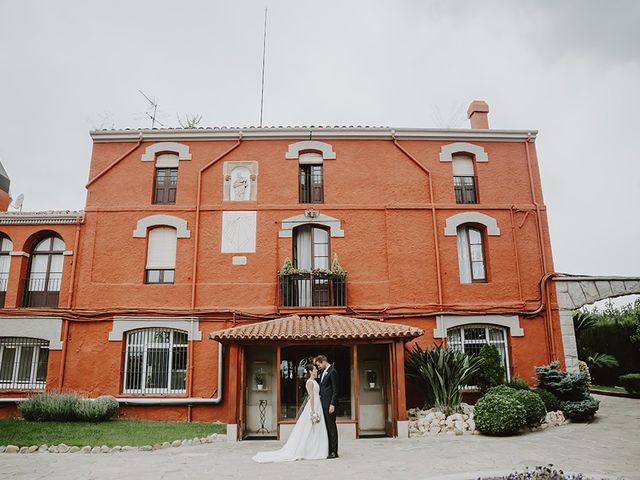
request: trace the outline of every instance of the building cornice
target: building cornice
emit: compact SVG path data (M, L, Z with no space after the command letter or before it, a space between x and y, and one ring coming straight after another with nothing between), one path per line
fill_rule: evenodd
M175 129L152 129L94 130L89 133L95 143L126 142L139 140L141 136L146 141L205 140L236 140L241 136L243 140L281 139L286 140L338 140L342 139L379 140L431 140L454 141L466 140L473 141L522 142L536 138L537 130L450 129L389 128L385 127L340 127L336 128L322 127L266 127L230 128L223 127L219 128Z
M57 224L74 224L78 222L84 223L84 211L43 211L41 212L4 212L0 213L0 225L34 225Z

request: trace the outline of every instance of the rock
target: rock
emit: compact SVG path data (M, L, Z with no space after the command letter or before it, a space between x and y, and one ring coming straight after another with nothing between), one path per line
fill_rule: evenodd
M37 445L33 445L29 447L28 448L28 453L33 453L37 452L39 447Z
M1 447L0 445L0 453L4 453L6 449L6 446L2 445Z
M57 446L59 454L60 453L68 453L70 449L71 448L66 445L62 443Z
M476 425L474 420L470 419L467 422L468 428L470 431L474 431L476 429Z
M180 447L182 444L183 443L179 440L174 440L171 444L172 447Z
M85 446L80 449L81 454L82 453L90 453L92 451L92 447L90 446Z
M475 435L480 435L480 432L478 430L474 430L473 433Z
M131 451L137 450L137 448L132 446L123 446L121 449L121 450L126 452Z
M463 435L463 430L458 428L457 427L454 431L454 432L456 436Z
M150 445L143 445L145 446L141 446L137 449L140 451L152 451L153 449L154 448Z
M187 441L188 440L184 439L181 441L181 445L183 446L187 446Z
M115 446L110 450L113 452L118 452L122 451L122 446L117 445Z
M162 448L161 446L162 445L157 443L152 446L153 451L154 450L158 450Z
M71 446L73 447L70 447L69 453L76 453L80 451L81 450L80 447L76 446Z
M50 446L48 449L49 452L52 453L58 453L58 447L54 445L55 446Z
M5 453L17 453L21 450L20 449L18 446L12 445L7 445L5 449Z
M456 422L455 420L454 426L455 430L458 430L463 431L465 428L464 422L461 420L457 420Z
M227 440L227 435L225 434L219 434L216 438L217 441L226 442Z
M44 444L39 446L38 452L43 453L48 451L48 444Z
M102 445L100 448L100 452L103 453L110 453L112 449L105 445Z
M161 445L163 449L171 447L171 443L169 442L163 442L162 445Z
M446 435L454 435L454 432L450 430L446 432Z
M20 447L19 453L24 454L28 453L28 447L24 446L22 447Z
M96 446L92 448L91 449L91 453L100 453L101 449L100 447Z

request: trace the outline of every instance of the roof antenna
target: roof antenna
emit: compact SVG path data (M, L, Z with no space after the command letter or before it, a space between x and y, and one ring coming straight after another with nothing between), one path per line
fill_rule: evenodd
M260 118L259 127L263 127L263 114L264 92L265 68L266 45L267 29L267 7L265 7L264 14L264 24L263 45L262 68L261 92L260 113Z
M155 97L152 99L140 90L138 90L141 95L143 95L150 105L149 110L153 109L153 114L146 112L145 113L151 120L151 128L154 128L156 122L164 127L165 125L160 122L157 118L157 114L158 104Z

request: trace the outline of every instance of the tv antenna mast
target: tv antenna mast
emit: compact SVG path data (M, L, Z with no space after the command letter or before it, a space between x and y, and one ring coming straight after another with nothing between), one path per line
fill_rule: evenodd
M263 115L264 93L265 71L266 45L267 31L267 14L268 10L265 6L264 15L264 25L263 44L262 67L261 90L260 113L260 117L259 126L262 127L263 125Z
M148 116L151 120L151 128L153 129L156 123L164 127L165 125L160 122L157 118L158 104L155 97L151 98L142 91L138 90L141 95L150 103L149 110L152 110L152 113L149 111L144 112L146 116Z

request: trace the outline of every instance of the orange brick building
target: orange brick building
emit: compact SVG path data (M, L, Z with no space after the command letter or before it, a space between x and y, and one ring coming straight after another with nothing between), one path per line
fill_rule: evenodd
M288 434L302 400L300 373L309 356L324 352L340 371L339 425L343 435L407 435L407 396L404 372L405 343L415 341L426 346L439 341L474 354L487 341L498 346L510 375L531 378L533 367L564 356L554 289L548 286L553 263L535 148L536 131L489 130L487 104L476 101L469 107L471 130L342 127L250 128L92 131L94 144L84 212L0 213L0 284L4 308L0 312L0 414L14 415L18 400L38 390L81 392L91 397L111 394L120 400L122 415L144 418L226 422L230 439ZM9 177L2 174L2 207L7 208Z

